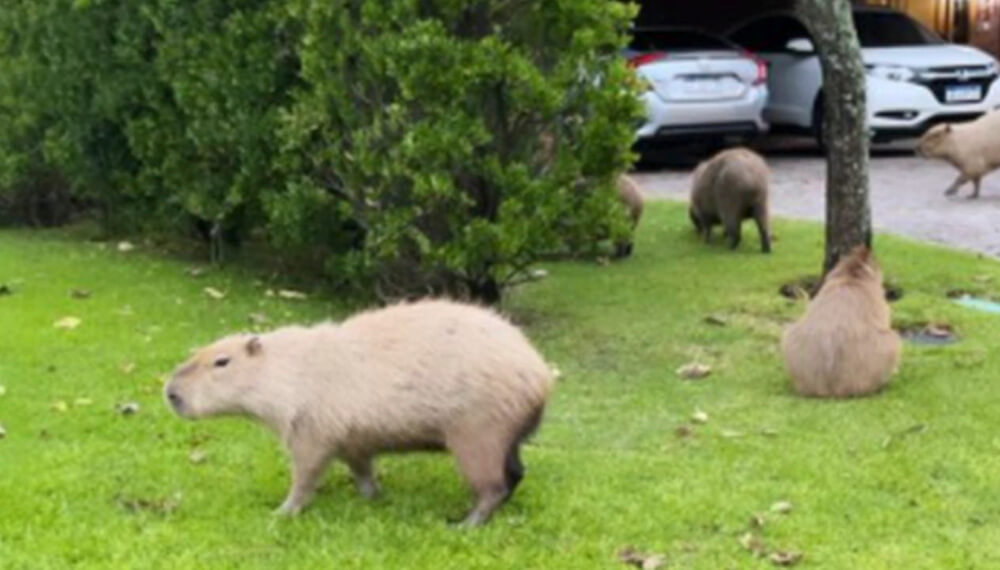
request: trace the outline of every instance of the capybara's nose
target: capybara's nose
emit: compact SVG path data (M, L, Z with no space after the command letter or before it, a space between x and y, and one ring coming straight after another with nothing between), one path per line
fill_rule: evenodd
M183 403L182 399L179 395L172 391L168 391L167 398L171 405L176 409L180 409Z

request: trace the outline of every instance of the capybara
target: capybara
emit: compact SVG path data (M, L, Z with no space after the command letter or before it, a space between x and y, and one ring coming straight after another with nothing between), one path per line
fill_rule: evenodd
M740 244L742 220L750 218L755 220L760 236L761 248L764 253L769 253L771 249L768 197L769 191L769 169L761 156L747 148L733 148L721 152L699 164L693 175L689 214L696 229L704 238L706 243L710 241L712 226L722 223L731 248L735 249Z
M633 234L642 216L644 204L640 188L633 178L623 174L618 177L616 183L616 187L619 199L626 206L631 222L631 229ZM616 243L616 257L621 258L631 256L633 249L633 237L631 234L627 240Z
M971 122L951 124L940 124L933 127L924 134L918 142L916 150L918 154L926 158L936 158L946 161L956 168L960 173L956 180L945 191L945 195L954 195L962 185L972 180L973 192L969 198L979 198L981 178L1000 167L1000 112L995 111L986 114Z
M898 364L901 351L901 340L891 326L890 310L883 293L881 268L867 247L860 246L841 259L827 276L815 298L810 302L804 316L786 330L781 345L786 365L795 391L803 396L843 398L870 394L884 388Z
M381 452L445 449L453 454L477 501L462 523L470 527L485 523L495 509L511 496L523 476L519 445L538 427L553 380L552 372L521 331L490 309L443 300L424 300L360 313L338 324L324 323L309 328L294 326L255 336L243 334L226 337L200 350L176 370L164 391L169 406L181 416L192 419L220 415L243 415L256 418L276 432L289 452L292 466L292 485L279 513L295 514L308 504L329 460L337 458L349 466L359 492L373 498L378 492L372 459Z

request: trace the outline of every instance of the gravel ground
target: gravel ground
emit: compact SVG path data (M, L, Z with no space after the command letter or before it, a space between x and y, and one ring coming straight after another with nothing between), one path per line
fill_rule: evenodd
M971 184L962 188L957 197L946 197L942 194L958 174L949 164L917 157L912 150L912 144L897 144L875 149L871 160L871 196L874 224L877 230L989 254L1000 258L1000 173L984 179L980 199L966 199L972 190ZM816 149L803 142L784 140L765 140L759 147L772 169L772 214L783 217L823 221L825 213L825 161ZM633 174L647 198L687 200L693 163L683 160L671 160L671 166L646 167Z

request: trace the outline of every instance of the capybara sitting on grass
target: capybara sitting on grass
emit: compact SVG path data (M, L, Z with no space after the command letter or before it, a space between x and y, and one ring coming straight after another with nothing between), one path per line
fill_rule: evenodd
M761 248L764 253L769 253L771 248L768 199L769 189L769 170L764 160L757 153L745 148L734 148L719 153L699 165L694 171L689 213L696 230L703 235L706 243L710 241L712 226L722 224L731 248L735 249L740 244L742 220L750 218L755 220L760 236Z
M939 158L953 165L961 174L945 192L946 195L954 195L962 185L972 180L973 192L969 198L979 198L981 178L1000 167L1000 112L993 111L971 122L954 124L940 124L933 127L922 136L917 145L917 154L927 158Z
M229 336L201 349L176 371L164 389L167 402L181 417L193 418L223 415L243 415L256 418L276 432L286 447L292 463L292 485L279 513L295 514L308 504L330 459L337 458L348 464L360 493L373 498L378 491L372 461L379 452L418 450L450 450L478 500L463 522L470 527L485 523L493 511L511 496L524 474L518 448L539 424L553 380L552 372L519 329L489 309L442 300L429 300L360 313L339 324L281 328L266 334Z
M621 258L631 256L633 249L634 232L642 216L644 205L643 198L639 187L635 180L627 175L623 174L618 177L616 183L616 187L619 199L626 207L630 217L632 234L627 241L620 242L616 244L616 257Z
M826 278L817 295L810 303L804 316L786 330L781 345L786 365L796 392L805 396L842 398L871 394L884 388L898 364L901 351L901 340L891 326L890 310L883 293L881 268L866 246L860 246L841 259Z

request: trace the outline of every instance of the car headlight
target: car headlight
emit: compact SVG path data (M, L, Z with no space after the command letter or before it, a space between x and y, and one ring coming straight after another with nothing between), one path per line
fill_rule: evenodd
M866 69L869 75L882 79L894 81L911 81L916 75L916 71L906 66L886 65L866 65Z

